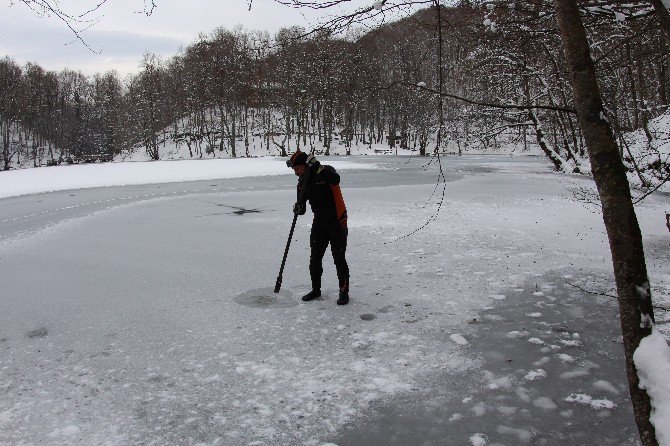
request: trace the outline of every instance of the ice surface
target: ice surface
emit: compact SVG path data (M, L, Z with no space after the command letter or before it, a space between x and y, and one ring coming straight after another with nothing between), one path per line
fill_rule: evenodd
M552 410L557 408L558 407L554 402L553 400L547 397L538 397L533 401L533 405L540 408L547 410Z
M507 426L501 425L495 430L499 433L505 435L510 435L515 437L523 443L528 443L532 438L532 433L525 429L520 429L514 428Z
M599 390L603 390L614 394L617 395L620 393L618 389L612 384L609 382L605 380L598 380L593 383L593 387Z
M551 360L551 358L546 356L541 358L540 359L532 364L533 366L538 367L546 364L550 362Z
M270 286L265 288L260 288L247 291L235 297L233 300L239 304L253 308L291 307L299 304L299 299L293 297L291 293L284 290L280 290L279 293L274 293L274 289Z
M577 369L579 370L573 370L561 373L560 376L561 379L571 379L579 377L584 377L590 375L590 372L587 370Z
M608 304L596 302L582 308L569 290L545 288L547 271L569 272L577 282L588 273L609 279L607 240L600 215L590 213L564 190L564 183L587 185L587 180L552 174L542 160L502 158L458 158L445 161L448 193L441 212L426 228L403 240L393 241L422 225L436 210L435 200L422 207L434 188L435 165L423 171L424 159L382 158L351 160L379 168L343 170L343 192L349 212L349 257L352 273L351 304L338 308L336 275L328 253L324 262L324 296L306 304L298 298L309 289L309 216L299 219L284 275L283 294L267 301L253 292L273 286L286 240L295 193L295 177L284 175L76 190L4 198L0 202L0 269L4 273L0 304L0 387L0 443L66 444L76 437L78 444L298 444L319 445L388 403L405 417L412 407L396 401L417 401L435 413L444 407L443 424L458 430L463 445L476 431L490 437L490 443L512 444L534 428L521 422L528 419L548 432L580 433L559 423L566 421L593 423L590 406L564 401L566 395L588 389L596 379L620 385L613 366L573 380L541 379L529 382L522 378L543 356L525 340L532 337L554 346L564 333L580 332L581 346L570 349L580 367L584 359L604 361L593 348L594 338L609 342L614 336L592 336L605 323L591 315ZM606 393L617 405L603 422L616 436L627 427L624 397ZM660 240L666 234L652 224L660 206L652 201L639 208L642 230ZM573 408L575 417L541 422L544 410L532 402L548 397L564 412ZM532 295L539 288L557 297L556 307L542 307L542 323L528 316L545 297ZM429 438L438 420L423 416L414 426ZM572 367L556 360L542 367L554 378ZM586 229L590 235L578 244L566 243L566 238ZM481 361L496 362L492 378L482 376ZM463 349L448 338L458 332L470 344ZM507 338L509 332L523 333L522 340ZM456 412L463 416L457 422L446 423ZM520 430L499 432L498 424ZM254 213L235 213L239 208L259 210ZM457 405L441 404L450 397Z

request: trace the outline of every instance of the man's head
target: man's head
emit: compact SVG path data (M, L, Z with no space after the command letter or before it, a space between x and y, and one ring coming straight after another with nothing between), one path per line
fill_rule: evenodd
M293 154L287 162L287 166L293 168L294 172L296 176L300 176L304 174L307 169L307 156L306 152L298 151Z
M303 175L306 171L307 170L307 166L305 165L297 165L299 166L294 166L293 168L295 175L299 177Z

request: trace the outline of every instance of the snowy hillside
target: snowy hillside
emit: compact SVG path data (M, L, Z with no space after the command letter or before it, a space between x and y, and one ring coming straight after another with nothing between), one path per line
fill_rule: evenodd
M670 178L670 112L667 112L659 117L650 121L647 127L629 133L624 136L623 152L624 158L633 171L628 174L629 182L637 186L646 186L650 188L656 188ZM670 184L664 184L659 189L670 193Z
M240 130L234 140L236 157L281 156L283 147L287 154L296 150L313 151L321 156L327 151L324 138L317 127L310 128L309 132L298 134L294 120L290 122L291 134L287 136L287 125L285 117L277 110L253 110L245 123L238 123ZM221 139L221 116L216 110L212 109L195 116L188 116L159 132L158 143L159 159L179 159L229 158L233 154L233 141L228 135ZM375 135L366 135L358 133L348 140L343 127L335 125L329 150L331 155L373 155L377 154L414 155L419 154L420 140L410 135L402 148L403 140L398 133L394 147L390 147L389 134ZM516 154L533 155L541 153L529 136L525 150L517 132L508 132L489 138L480 137L476 130L469 139L446 137L440 153L480 155L478 154ZM152 159L144 146L139 145L117 156L114 161L143 161ZM435 146L435 134L430 134L426 146L427 153L433 153Z
M60 152L52 142L48 141L31 131L25 128L19 122L11 122L7 128L4 120L0 126L0 155L0 170L4 169L6 161L11 168L17 169L24 168L45 166L48 159L58 158Z

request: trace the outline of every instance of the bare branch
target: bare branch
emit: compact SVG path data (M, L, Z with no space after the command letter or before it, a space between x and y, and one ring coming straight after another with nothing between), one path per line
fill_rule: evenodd
M579 290L588 294L603 296L615 299L619 298L615 295L606 293L602 293L591 291L570 282L566 281L565 283ZM656 309L664 311L670 311L670 308L662 307L664 306L653 305L653 308Z
M363 87L362 90L388 90L398 85L406 87L415 88L437 95L454 99L474 105L503 109L524 110L529 110L533 109L544 110L559 111L574 114L576 114L576 110L571 108L555 106L541 105L502 104L500 103L494 103L481 100L465 98L465 97L449 93L442 92L441 93L437 90L424 86L406 82L394 82L384 87L377 86L375 87Z
M88 20L83 20L83 18L100 8L108 0L103 0L93 8L77 16L72 15L64 11L58 7L58 3L53 3L47 0L21 0L21 2L40 16L53 16L65 24L75 36L73 41L78 41L86 47L90 51L96 54L100 54L101 50L95 50L82 38L81 33L95 24L99 22L99 18ZM78 23L89 23L84 29L76 29L74 25Z

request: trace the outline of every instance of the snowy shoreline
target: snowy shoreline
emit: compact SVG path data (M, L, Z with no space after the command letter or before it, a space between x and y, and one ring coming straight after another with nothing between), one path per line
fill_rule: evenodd
M37 169L23 169L4 172L0 176L0 198L56 191L101 187L167 183L279 175L288 175L294 173L285 164L283 158L270 157L266 158L249 158L198 160L170 160L147 162L133 162L60 166ZM334 160L327 162L339 170L366 169L376 169L375 164Z

